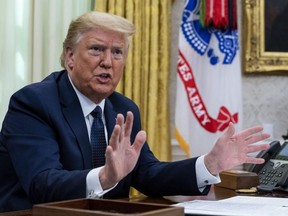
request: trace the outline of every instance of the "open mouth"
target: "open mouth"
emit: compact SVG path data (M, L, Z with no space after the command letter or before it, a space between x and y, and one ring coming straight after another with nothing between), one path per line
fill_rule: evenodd
M110 74L106 73L103 73L99 75L99 77L104 78L110 78Z
M96 76L99 83L106 84L111 80L111 75L108 73L102 73Z

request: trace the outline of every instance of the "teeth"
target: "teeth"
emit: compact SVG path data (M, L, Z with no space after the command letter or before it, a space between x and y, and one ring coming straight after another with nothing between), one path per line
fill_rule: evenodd
M106 78L110 75L106 74L101 74L100 76L104 78Z

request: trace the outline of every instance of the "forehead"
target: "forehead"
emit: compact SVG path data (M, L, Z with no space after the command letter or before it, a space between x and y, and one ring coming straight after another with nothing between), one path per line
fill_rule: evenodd
M106 45L110 45L123 47L127 45L128 41L128 40L127 36L123 33L106 29L104 29L94 28L82 34L83 35L79 38L80 40L81 41L87 43L94 43Z

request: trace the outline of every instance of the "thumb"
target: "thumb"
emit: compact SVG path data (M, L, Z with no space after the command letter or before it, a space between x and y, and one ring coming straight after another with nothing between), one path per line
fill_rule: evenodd
M235 131L235 127L233 123L231 121L228 126L228 128L224 134L224 137L229 139L230 138L234 135Z

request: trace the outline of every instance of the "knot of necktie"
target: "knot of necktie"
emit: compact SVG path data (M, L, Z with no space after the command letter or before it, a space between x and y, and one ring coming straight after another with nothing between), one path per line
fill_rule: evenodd
M96 107L91 113L91 115L95 118L102 118L102 110L100 106L96 106Z

